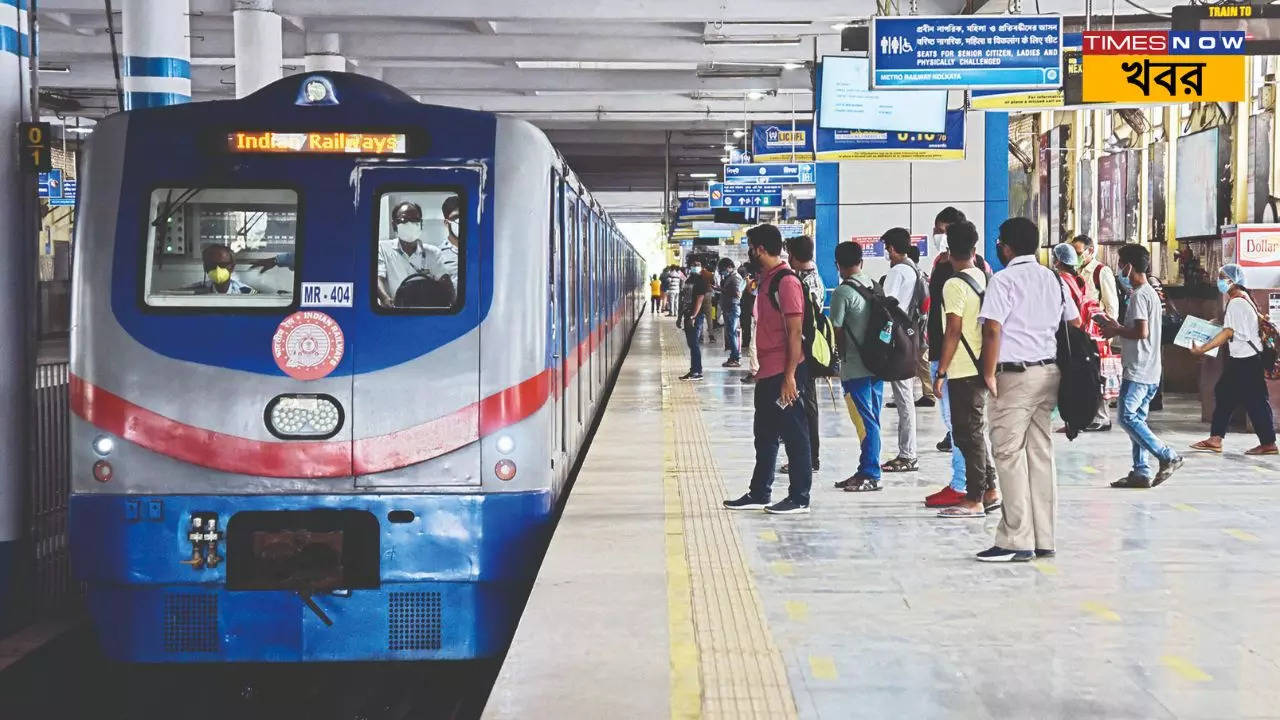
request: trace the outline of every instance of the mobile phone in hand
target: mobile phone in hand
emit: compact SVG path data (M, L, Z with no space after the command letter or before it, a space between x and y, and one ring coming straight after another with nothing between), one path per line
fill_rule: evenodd
M782 398L780 397L774 402L779 408L784 410L790 407L791 403L789 402L784 402Z

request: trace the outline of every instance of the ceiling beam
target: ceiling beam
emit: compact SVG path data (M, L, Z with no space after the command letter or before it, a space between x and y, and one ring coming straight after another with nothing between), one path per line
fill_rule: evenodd
M810 78L807 72L798 70L786 71L779 77L700 77L691 71L656 71L627 73L623 71L497 68L491 69L455 69L445 73L428 73L406 68L388 68L384 74L385 81L411 94L442 90L542 92L584 92L608 94L632 94L714 92L774 91L780 89L810 89Z
M689 62L781 62L785 60L804 61L812 58L811 44L805 43L786 47L762 46L704 45L700 38L645 38L592 35L499 35L489 36L448 34L430 35L397 33L380 35L352 34L344 37L344 51L351 56L376 61L380 59L488 59L511 60Z

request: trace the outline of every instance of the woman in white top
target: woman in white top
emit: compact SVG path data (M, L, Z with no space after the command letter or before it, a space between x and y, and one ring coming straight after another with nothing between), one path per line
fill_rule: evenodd
M1232 414L1243 405L1261 444L1246 451L1246 455L1277 455L1276 435L1261 356L1262 345L1258 322L1259 313L1245 286L1242 269L1237 264L1227 264L1221 268L1218 281L1219 290L1228 297L1223 330L1205 345L1193 346L1192 352L1199 355L1226 344L1228 352L1221 376L1215 387L1215 402L1211 426L1211 438L1192 444L1193 449L1221 453Z

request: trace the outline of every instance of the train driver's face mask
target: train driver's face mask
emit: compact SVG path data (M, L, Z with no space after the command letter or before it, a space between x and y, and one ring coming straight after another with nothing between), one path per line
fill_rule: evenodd
M417 242L421 237L423 228L421 222L404 221L398 224L395 229L396 238L405 244L412 244Z

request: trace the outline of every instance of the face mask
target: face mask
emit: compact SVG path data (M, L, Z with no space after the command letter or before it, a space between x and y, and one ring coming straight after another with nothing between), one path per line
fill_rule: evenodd
M411 222L404 222L396 227L396 235L399 240L406 242L416 242L421 236L422 232L422 228L420 224Z
M1077 268L1082 268L1086 266L1092 259L1091 255L1087 256L1082 251L1078 256Z
M1133 288L1132 282L1126 273L1123 275L1118 275L1117 280L1121 288L1127 292L1131 292Z
M699 266L693 266L691 269L691 273L697 274L701 272L701 267Z
M947 237L945 233L935 233L932 237L935 249L935 253L939 253L946 252L948 248Z
M1229 291L1232 285L1230 281L1226 279L1219 278L1217 281L1217 286L1221 294L1227 294Z
M458 237L460 221L456 219L451 219L446 221L447 226L450 234L455 237Z
M207 272L207 275L214 285L221 285L227 283L231 278L231 273L229 269L217 266Z

